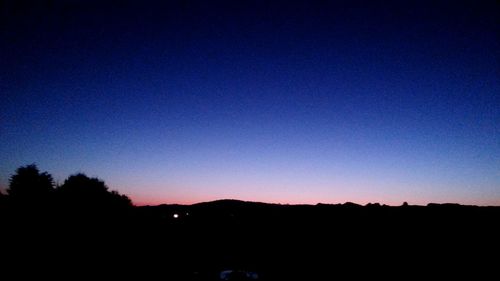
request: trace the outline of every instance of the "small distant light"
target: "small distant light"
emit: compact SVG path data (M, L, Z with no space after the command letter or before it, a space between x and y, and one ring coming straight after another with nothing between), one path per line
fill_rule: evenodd
M186 212L186 216L189 216L189 214L190 213Z
M177 218L175 219L179 218L179 215L178 214L173 214L173 218Z

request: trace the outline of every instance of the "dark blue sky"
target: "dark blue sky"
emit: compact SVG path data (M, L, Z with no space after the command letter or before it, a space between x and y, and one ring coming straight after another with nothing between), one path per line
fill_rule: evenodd
M224 198L287 203L379 202L388 204L442 202L500 205L500 161L499 6L493 1L278 1L75 1L5 1L0 4L0 186L7 187L9 175L19 166L35 162L61 182L71 173L82 172L104 179L110 187L131 196L136 203L187 203Z

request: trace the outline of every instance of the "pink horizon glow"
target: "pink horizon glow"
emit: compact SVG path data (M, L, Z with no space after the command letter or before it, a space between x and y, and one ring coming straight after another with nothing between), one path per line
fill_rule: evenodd
M188 205L219 200L237 200L251 202L257 202L273 204L290 205L295 205L338 204L343 204L349 202L361 205L365 205L369 203L378 203L382 205L395 206L400 206L405 202L411 205L419 205L424 206L430 203L444 204L445 203L456 203L464 205L493 206L500 206L500 199L493 198L489 200L485 200L480 203L474 200L453 201L441 200L434 200L432 201L423 199L411 200L384 200L352 199L345 198L336 200L314 199L303 200L297 199L264 198L254 197L222 197L218 198L214 197L193 199L183 198L163 198L161 197L153 198L141 196L130 196L135 206L152 206L164 204L171 204Z

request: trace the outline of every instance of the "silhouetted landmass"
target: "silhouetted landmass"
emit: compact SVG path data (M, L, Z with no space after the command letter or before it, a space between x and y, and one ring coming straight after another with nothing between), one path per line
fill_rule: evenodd
M344 204L285 205L233 200L220 200L189 205L133 206L126 196L110 191L102 180L79 174L72 175L60 186L54 186L49 174L39 172L34 164L17 169L7 195L0 195L0 221L2 232L2 255L8 258L3 268L25 268L15 272L19 278L34 271L38 276L69 277L57 268L62 268L75 276L94 278L129 278L175 280L335 280L347 275L351 279L370 277L375 278L400 277L400 271L417 278L450 277L452 273L468 272L490 274L497 266L487 253L497 253L499 232L500 207L483 207L454 204L429 204L425 206L416 206L405 203L397 207L375 203L364 206L348 202Z

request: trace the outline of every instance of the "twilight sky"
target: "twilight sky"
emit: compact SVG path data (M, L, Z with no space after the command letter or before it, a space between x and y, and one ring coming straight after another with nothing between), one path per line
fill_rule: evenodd
M8 1L0 3L0 188L6 189L10 175L21 165L35 163L61 183L70 174L81 172L104 179L110 188L130 196L136 204L191 203L225 198L282 203L309 203L378 202L393 205L438 202L456 202L465 204L500 205L500 104L498 6L494 1L249 1L155 1Z

